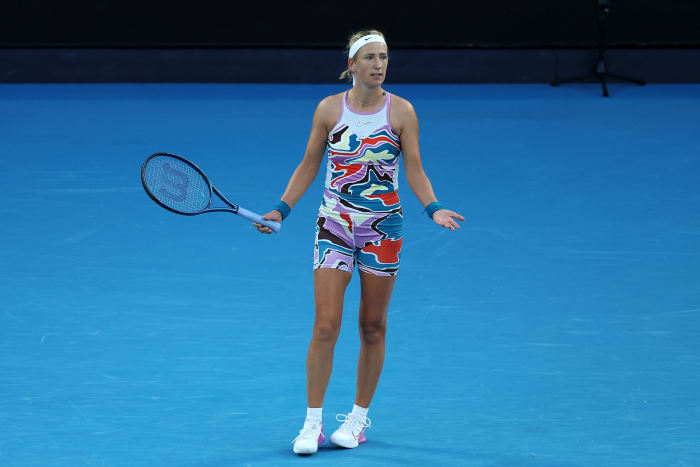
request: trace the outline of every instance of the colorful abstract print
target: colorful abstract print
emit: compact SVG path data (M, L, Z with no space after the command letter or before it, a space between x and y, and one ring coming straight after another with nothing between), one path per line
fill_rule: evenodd
M326 190L359 203L362 208L376 212L393 210L400 203L397 194L399 158L401 150L399 138L388 124L360 139L347 125L342 125L329 135L328 166L326 184Z
M344 124L329 136L328 169L324 197L318 216L314 264L315 268L332 268L351 272L356 262L359 270L376 275L387 276L395 275L398 271L402 242L402 212L396 186L400 148L399 138L388 125L361 139Z
M359 212L344 208L338 199L324 197L324 202L319 210L314 255L314 268L328 268L339 269L351 273L357 261L359 270L376 275L387 276L395 275L398 271L402 242L402 212L382 213Z

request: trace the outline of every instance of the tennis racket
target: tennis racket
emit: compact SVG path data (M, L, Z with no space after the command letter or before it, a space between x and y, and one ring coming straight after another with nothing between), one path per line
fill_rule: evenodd
M165 153L155 153L148 157L142 165L141 176L143 187L150 198L162 207L174 213L189 216L212 212L230 212L268 227L278 233L282 225L278 222L265 220L258 214L236 205L224 197L212 184L203 171L194 164L181 156ZM216 194L227 206L212 206L212 194Z

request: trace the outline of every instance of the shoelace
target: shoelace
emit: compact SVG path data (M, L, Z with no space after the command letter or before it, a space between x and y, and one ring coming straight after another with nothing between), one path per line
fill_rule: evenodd
M307 421L299 432L299 434L292 442L292 443L296 442L300 438L312 437L314 435L314 431L319 430L320 432L321 425L321 421Z
M340 414L336 415L336 421L344 422L339 429L345 432L349 432L353 437L357 437L355 433L359 434L363 428L371 428L371 420L367 417L365 417L366 422L362 422L360 418L351 413L346 415L344 414Z

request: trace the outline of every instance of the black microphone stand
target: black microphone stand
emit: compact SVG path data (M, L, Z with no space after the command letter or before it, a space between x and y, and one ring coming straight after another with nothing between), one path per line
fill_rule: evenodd
M597 63L593 73L578 77L570 78L563 80L556 79L550 83L552 87L561 84L583 81L591 79L598 79L601 83L604 97L609 97L609 95L605 79L612 78L623 81L635 83L641 86L645 85L645 81L633 78L610 73L608 71L608 66L605 54L607 46L606 29L607 16L610 10L610 0L598 0L599 11L598 20L598 36L599 54Z

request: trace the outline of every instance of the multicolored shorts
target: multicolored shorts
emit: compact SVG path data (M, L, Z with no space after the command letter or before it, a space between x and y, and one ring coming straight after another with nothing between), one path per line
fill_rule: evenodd
M340 197L325 189L323 202L319 209L314 254L314 268L330 268L342 270L352 273L356 261L360 271L382 276L394 276L398 271L402 242L402 210L398 201L398 195L394 192L390 203L385 202L381 205L392 209L387 211L374 211L377 207L373 201L370 207L358 197Z

